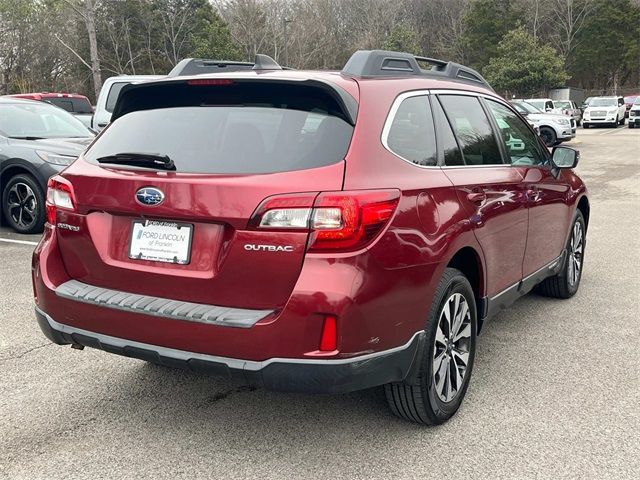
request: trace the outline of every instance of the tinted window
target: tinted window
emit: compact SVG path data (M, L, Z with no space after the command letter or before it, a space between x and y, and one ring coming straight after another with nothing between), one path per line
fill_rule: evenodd
M433 111L439 135L439 141L443 154L444 165L449 166L453 166L464 165L461 152L457 143L450 125L438 100L436 98L433 102Z
M395 114L387 136L387 143L390 150L405 159L422 166L432 166L437 164L435 134L433 122L428 97L423 95L410 97L403 100Z
M491 125L478 99L472 96L450 95L440 95L442 104L463 152L465 164L470 165L487 165L503 163L498 145L492 130Z
M159 153L173 158L178 172L222 174L270 173L311 168L333 164L343 159L349 147L353 127L343 120L314 109L310 111L294 110L285 108L233 105L221 106L198 106L163 108L131 112L115 120L87 152L86 159L92 161L104 156L128 152L147 153Z
M105 109L109 112L112 113L116 103L119 96L120 92L124 86L128 84L128 82L120 82L112 84L107 97Z
M46 100L47 102L64 109L69 112L77 113L88 114L92 113L92 108L90 104L86 99L78 98L72 98L67 97L63 98L54 98Z
M544 156L537 138L534 134L520 118L513 112L503 105L493 101L487 101L496 121L507 150L512 165L538 165L546 163L546 157Z
M73 107L72 102L66 99L49 99L44 101L46 101L46 102L61 108L68 112L73 112Z

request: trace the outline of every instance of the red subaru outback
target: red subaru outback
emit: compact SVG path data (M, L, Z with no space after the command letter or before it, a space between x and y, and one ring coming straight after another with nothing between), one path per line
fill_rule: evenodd
M392 52L359 50L340 72L284 71L269 59L259 58L253 71L170 78L128 86L123 89L111 123L77 161L50 181L47 197L48 226L32 260L37 320L45 335L55 343L91 347L164 365L208 371L275 390L338 393L384 385L392 411L413 422L439 424L455 414L464 396L472 373L477 333L488 318L534 288L552 297L570 298L580 285L589 209L585 186L572 170L579 158L576 151L560 146L550 153L522 116L493 92L478 73L461 65Z

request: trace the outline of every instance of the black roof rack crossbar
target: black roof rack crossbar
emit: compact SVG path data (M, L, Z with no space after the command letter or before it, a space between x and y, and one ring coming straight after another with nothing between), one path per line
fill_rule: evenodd
M456 63L427 57L415 56L409 53L378 50L359 50L353 54L344 67L341 73L345 75L357 77L402 76L406 75L440 77L446 78L470 84L480 85L489 89L493 90L487 81L475 69ZM421 68L419 62L431 64L430 70Z
M215 73L231 71L251 70L255 64L249 62L245 62L218 60L195 58L186 58L182 60L169 72L168 77L175 77L189 75L194 75L206 73Z
M283 68L273 59L267 55L257 54L254 63L247 62L193 58L186 58L182 60L169 72L168 77L175 77L208 73L217 73L252 70L282 70Z

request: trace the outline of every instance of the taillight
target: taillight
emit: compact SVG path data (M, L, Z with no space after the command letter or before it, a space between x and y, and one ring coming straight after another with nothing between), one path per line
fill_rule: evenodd
M308 250L315 252L340 250L345 251L357 250L364 247L381 232L393 215L397 206L400 194L398 190L372 190L368 191L357 191L310 193L280 195L268 198L259 206L249 222L251 228L275 230L295 230L311 232Z
M321 193L316 200L310 225L312 232L309 244L309 251L357 250L365 246L379 234L389 221L396 209L399 198L399 190L377 190L373 191L363 191L328 193Z
M47 218L48 223L52 225L56 225L56 210L61 209L71 211L76 211L76 204L74 192L72 184L67 180L60 176L54 176L48 180L46 204Z

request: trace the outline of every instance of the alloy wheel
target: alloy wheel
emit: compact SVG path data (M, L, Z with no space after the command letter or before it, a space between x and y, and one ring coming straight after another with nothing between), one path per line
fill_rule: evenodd
M35 193L30 186L22 182L17 182L9 189L7 197L7 212L11 219L19 228L27 230L37 221L39 207Z
M471 337L471 313L467 301L461 293L453 293L445 303L439 317L434 345L432 370L435 389L438 396L443 402L451 402L462 389L470 357Z
M573 228L569 251L568 266L568 281L571 286L575 286L580 278L583 256L584 242L584 238L582 226L580 222L576 221Z

